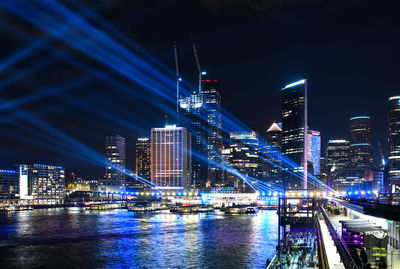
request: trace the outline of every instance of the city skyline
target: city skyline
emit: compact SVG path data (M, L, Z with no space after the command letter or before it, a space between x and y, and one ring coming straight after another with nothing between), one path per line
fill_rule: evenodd
M238 268L288 269L297 268L396 269L400 264L400 89L397 80L400 56L400 20L394 0L382 4L372 0L193 0L189 1L161 0L9 0L0 2L0 120L0 263L10 268Z
M198 27L199 21L195 19L193 24L178 29L170 36L154 34L159 40L160 50L154 50L153 41L132 39L150 51L172 70L173 66L172 38L176 38L183 77L196 85L195 64L190 46L190 35L195 34L200 59L203 66L212 77L218 78L221 84L221 94L223 98L223 107L260 134L274 121L279 121L279 90L288 83L306 77L309 82L309 103L310 115L319 115L310 117L311 127L320 131L323 146L332 138L348 137L347 120L351 117L359 115L371 116L372 144L375 164L380 159L377 143L381 142L385 156L387 156L387 100L390 96L398 94L397 85L393 79L392 70L373 70L379 73L365 86L366 81L362 79L349 80L346 70L340 69L334 80L326 78L329 70L322 74L314 68L321 65L315 54L306 61L301 61L309 51L304 49L306 40L302 39L297 48L287 45L281 53L291 51L295 56L273 70L265 58L254 60L233 72L231 67L226 72L221 66L229 53L244 41L240 40L236 43L225 44L226 38L217 39L218 33L224 33L224 24L218 26L214 35ZM85 76L79 78L75 85L78 89L66 92L62 89L63 83L57 73L66 70L64 61L57 58L53 71L46 67L55 78L51 80L45 79L46 89L63 93L59 97L54 94L42 99L34 98L30 103L22 103L23 107L103 155L103 137L116 132L127 138L127 167L133 169L135 165L135 141L137 137L148 136L150 127L162 125L165 113L159 111L163 102L151 113L146 113L147 108L140 104L130 108L133 98L120 93L114 94L110 87L101 85L101 81L87 82ZM3 169L12 168L15 163L52 163L61 165L83 175L95 174L101 176L103 168L87 163L83 164L70 156L65 156L58 150L42 144L36 138L24 139L29 125L17 126L6 123L7 133L2 133L3 149L8 153L6 159L2 159ZM372 12L374 5L370 2L365 3L363 10L355 11L355 4L348 4L342 11L330 5L324 6L317 4L292 5L285 2L279 10L272 14L270 6L254 17L260 18L262 14L274 25L282 27L279 23L279 16L304 16L308 12L317 11L345 16L345 11L352 11L361 16ZM35 76L39 71L33 71L26 81L33 82L28 85L23 81L6 85L4 96L6 100L17 100L27 93L34 94L40 87L35 86ZM20 30L13 33L8 29L2 29L5 37L13 37L5 40L3 58L16 52L10 44L10 39L18 47L24 43L23 34L39 34L28 31L19 25L9 25ZM377 21L388 31L399 22L387 9L380 8L372 21ZM102 104L107 97L110 101L105 103L104 110L120 117L117 121L102 125L103 119L106 115L85 114L87 109L94 110ZM372 30L371 45L375 45L378 37L369 24L365 26L358 24L366 33L362 32L350 46L358 45ZM202 10L197 13L200 18L207 9L212 14L217 11L232 19L232 14L219 7L212 7L204 5ZM253 18L246 18L241 11L239 20L250 20L256 27L256 33L264 33L262 26L266 23L264 18L259 22ZM121 23L110 18L108 12L98 5L99 13L111 24L125 31ZM18 62L12 67L18 71L25 63L29 64L41 54L39 50L25 61ZM260 72L277 74L274 78L269 77L260 84ZM210 51L210 36L216 37L217 43L215 52ZM354 66L364 52L353 55L349 60ZM291 30L283 27L290 41L296 37ZM356 67L352 71L355 78L365 69L360 66L359 71ZM70 105L76 97L81 101L77 106ZM76 71L71 71L66 78L77 77ZM147 18L141 18L149 29L154 29L154 25L148 26ZM391 36L391 47L398 42L397 38ZM345 50L346 55L356 52L354 48ZM324 41L320 48L326 51L329 47ZM344 102L345 109L337 109L337 104ZM384 20L380 20L384 11L390 13ZM261 114L264 118L252 117L251 113ZM395 62L397 55L391 55L390 63ZM123 125L123 121L131 120L131 126ZM218 44L223 44L227 51L222 51ZM325 22L330 26L332 22L327 18ZM372 59L376 59L378 52L374 52ZM11 75L9 71L5 71L4 77ZM307 27L307 32L318 29ZM239 53L238 63L244 57ZM26 123L16 117L17 123ZM90 96L94 88L97 95ZM248 47L243 47L243 52L248 52ZM249 96L261 97L249 100ZM326 108L326 112L320 109L322 105ZM163 16L171 14L169 9ZM338 25L337 29L342 29L344 25ZM269 50L263 50L264 53L270 54ZM87 128L77 128L77 126L87 126ZM170 93L174 94L173 84ZM250 7L250 14L255 12ZM117 109L114 104L121 104ZM173 72L169 78L174 79ZM253 53L262 51L255 49ZM67 53L77 54L68 50ZM376 82L379 78L379 88ZM82 87L88 88L82 92ZM349 87L355 89L350 92ZM134 116L129 119L128 114ZM309 18L307 25L311 23Z

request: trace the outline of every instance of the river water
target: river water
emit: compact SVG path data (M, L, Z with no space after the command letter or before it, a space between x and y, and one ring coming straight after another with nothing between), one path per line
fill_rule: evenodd
M0 213L0 268L7 268L197 268L265 268L266 259L274 256L277 239L277 216L275 211L260 211L254 215L226 216L220 211L213 214L179 215L170 213L148 214L139 215L125 210L91 211L78 208L60 208L4 213Z

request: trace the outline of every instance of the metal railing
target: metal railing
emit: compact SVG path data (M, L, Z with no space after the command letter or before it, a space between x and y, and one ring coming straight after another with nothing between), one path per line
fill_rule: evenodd
M346 269L362 269L357 266L357 265L354 260L351 256L349 249L347 245L342 238L337 232L335 228L333 226L323 207L321 205L321 211L330 233L334 241L334 243L340 256L342 262Z
M319 221L316 222L317 228L317 233L318 251L318 260L319 268L324 269L329 269L329 263L328 265L327 255L323 238Z

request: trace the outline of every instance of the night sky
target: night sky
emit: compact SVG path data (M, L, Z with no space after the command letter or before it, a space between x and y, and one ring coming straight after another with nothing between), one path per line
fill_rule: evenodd
M208 71L209 77L220 81L223 107L251 128L262 134L273 121L280 121L280 89L287 84L302 78L308 78L310 128L321 132L323 147L330 138L348 137L349 117L368 114L371 118L374 161L378 163L379 151L377 143L382 142L383 152L387 153L387 99L392 95L400 95L400 18L396 1L342 1L272 0L268 1L234 0L153 1L149 0L87 0L77 4L73 1L63 1L64 5L116 40L127 48L134 50L127 41L113 33L81 7L87 7L109 24L171 69L168 73L174 81L172 39L177 41L180 69L184 78L194 84L197 76L190 36L194 34L202 68ZM134 145L137 137L149 135L150 128L164 125L165 119L161 103L173 108L173 104L168 103L92 58L80 52L5 9L1 9L0 22L0 118L2 122L0 136L0 168L11 168L18 163L45 163L61 165L84 176L101 176L104 171L102 167L65 153L63 146L56 142L50 143L42 137L44 130L28 117L21 116L21 112L31 114L100 153L104 153L104 136L117 133L127 138L127 156L128 168L134 169L135 158ZM152 100L150 104L143 103L132 94L128 94L72 63L68 59L77 59L91 68L98 70ZM4 68L5 61L31 44L44 39L43 44L17 62ZM27 100L22 99L47 90L48 94ZM59 134L53 133L48 139L60 139ZM73 84L73 88L63 89L67 83ZM171 97L176 88L171 84Z

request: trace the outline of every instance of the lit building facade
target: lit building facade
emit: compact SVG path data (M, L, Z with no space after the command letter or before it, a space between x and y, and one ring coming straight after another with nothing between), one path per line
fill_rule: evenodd
M379 170L377 171L373 171L373 182L372 189L375 190L380 191L384 191L384 171L379 171Z
M266 132L265 137L267 141L270 145L267 146L267 152L270 147L280 150L281 149L282 135L282 130L277 123L273 122Z
M313 170L313 174L317 176L318 175L320 175L321 165L321 137L320 132L316 131L310 130L308 134L308 144L307 142L308 148L308 159L312 164Z
M261 165L260 160L258 154L258 149L259 141L256 133L248 131L240 131L236 132L231 132L230 135L231 144L230 147L230 157L229 164L244 176L255 178L259 178ZM247 185L240 178L236 176L231 174L230 177L234 179L235 187L240 188L239 184L244 183L243 186Z
M222 127L221 104L221 96L219 92L219 84L218 80L212 79L214 80L204 79L202 82L202 90L204 98L206 104L207 124L208 128L207 139L208 167L207 174L207 179L209 183L213 184L220 183L222 176L222 171L218 166L221 162L221 151L223 146L222 139Z
M139 182L138 178L143 178L149 181L150 181L151 173L151 167L150 156L151 150L150 139L147 137L137 138L136 145L136 183L139 184Z
M191 141L190 134L184 127L176 127L176 125L168 125L164 128L152 128L151 133L151 182L160 187L182 187L188 189L192 187L191 180Z
M192 145L192 161L191 176L193 184L197 188L204 187L207 181L208 161L208 155L207 146L208 142L207 133L207 116L205 102L203 94L194 92L189 97L181 97L179 100L179 123L187 129L191 133Z
M184 126L192 135L192 179L196 187L203 187L207 184L218 184L222 177L222 170L217 166L221 163L222 135L221 100L219 92L219 84L218 80L203 79L201 82L201 92L195 91L189 96L179 98L179 104L180 124Z
M350 118L350 161L351 167L363 169L370 168L372 164L371 143L370 122L370 118L367 116L359 116Z
M265 158L275 164L280 165L282 164L282 160L279 153L281 149L282 131L278 124L274 122L267 130L265 136L266 141L269 143L265 149ZM262 178L267 181L272 182L278 184L282 183L281 175L282 177L281 169L267 161L264 161L263 164L262 174Z
M19 174L17 171L13 170L0 170L0 199L3 200L9 200L18 199L19 197Z
M388 167L388 184L392 186L392 192L400 192L400 96L393 96L388 99L389 105L388 121L389 129L389 138L388 140L389 144Z
M305 159L307 159L307 152L304 151L307 149L307 139L305 139L305 134L307 134L307 80L302 80L287 85L281 90L282 100L282 152L288 157L296 163L295 167L291 170L299 176L297 177L284 171L283 176L284 184L286 188L299 189L305 188L304 175L304 163L306 163Z
M373 181L373 175L372 171L355 168L347 167L347 168L337 171L335 174L334 184L333 185L335 190L340 191L358 191L368 189L372 189Z
M107 136L105 139L105 151L106 163L105 178L99 182L99 187L101 191L125 191L126 177L125 172L126 162L126 139L117 134L112 136Z
M337 174L348 166L350 159L350 141L343 139L333 139L329 140L325 151L324 164L328 178L332 181L335 181L335 177Z
M25 164L21 164L19 167L19 197L23 200L31 200L35 204L51 205L52 204L63 204L65 197L65 171L63 167L50 165L34 164L29 165Z

